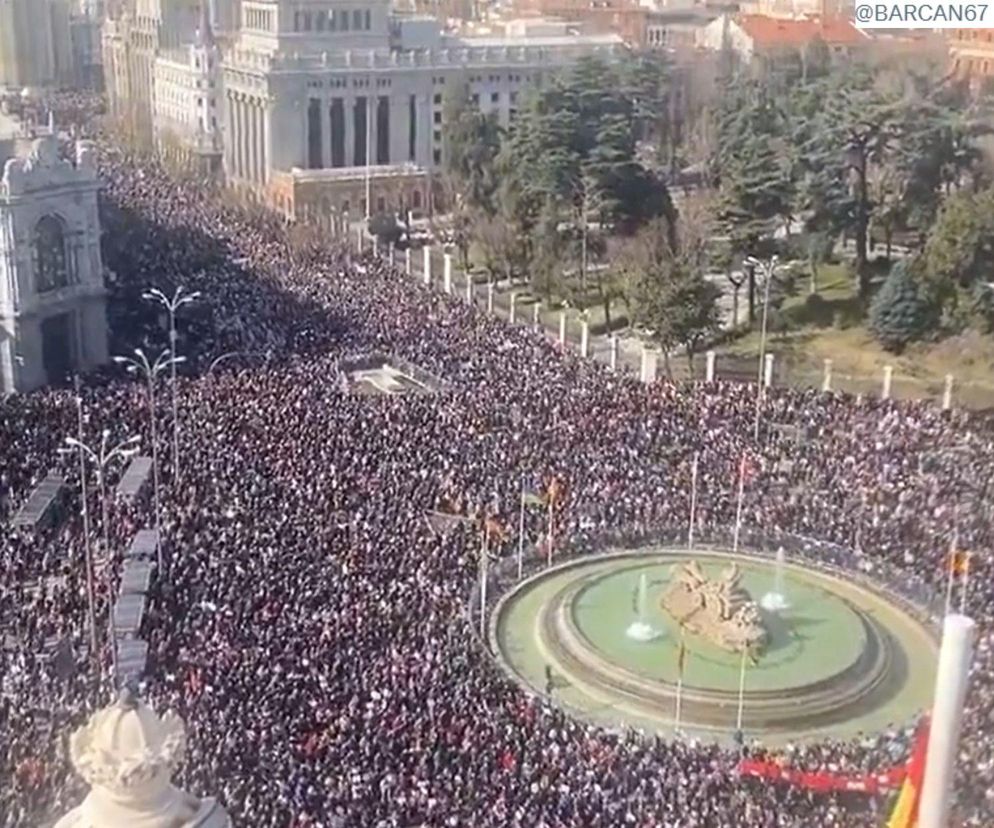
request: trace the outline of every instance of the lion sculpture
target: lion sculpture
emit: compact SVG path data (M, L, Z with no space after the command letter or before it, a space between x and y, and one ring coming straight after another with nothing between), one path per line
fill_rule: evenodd
M741 583L741 572L734 561L717 579L708 579L696 561L690 561L677 567L673 578L661 599L663 609L691 633L705 637L723 649L738 653L745 651L756 653L766 644L767 635L758 606Z

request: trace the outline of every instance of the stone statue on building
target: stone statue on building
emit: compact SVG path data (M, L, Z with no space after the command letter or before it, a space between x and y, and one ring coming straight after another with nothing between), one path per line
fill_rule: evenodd
M161 719L130 690L125 690L117 702L93 714L87 723L72 735L70 743L71 759L77 771L92 788L83 803L56 823L55 828L230 828L231 822L225 810L213 799L204 799L182 792L171 784L171 776L183 757L186 741L185 724L174 714L168 713Z
M739 653L745 650L755 652L765 646L767 635L759 608L741 583L741 572L734 561L717 579L708 578L695 560L677 566L674 576L661 599L662 606L677 622L691 633L702 636L723 649Z

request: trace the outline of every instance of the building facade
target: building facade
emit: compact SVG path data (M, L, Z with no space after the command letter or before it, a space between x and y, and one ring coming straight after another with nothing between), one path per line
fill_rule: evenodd
M969 79L973 85L978 86L994 76L994 29L953 29L946 32L948 42L949 56L952 71L959 77Z
M381 205L394 212L412 208L416 198L426 199L423 180L442 164L444 148L443 102L447 88L465 80L473 100L486 112L493 112L501 124L508 124L527 85L587 54L616 55L624 46L618 35L577 36L563 32L533 36L455 38L444 35L435 19L392 15L388 0L242 0L240 30L223 63L224 113L224 166L228 182L296 216L295 205L286 206L286 195L301 190L286 179L306 180L310 204L324 204L338 215L345 210L360 219ZM369 200L364 191L356 204L354 182L362 177ZM397 167L422 170L424 175L391 173ZM336 174L318 175L321 171L338 170ZM411 185L397 188L398 179Z
M52 124L48 128L26 127L0 115L0 164L4 170L0 185L0 385L5 393L24 391L65 380L69 375L107 361L107 327L97 199L98 185L94 152L87 142L78 142L73 162L59 157L58 136Z
M0 88L17 89L28 87L50 87L74 84L75 78L70 23L71 11L70 0L0 0Z

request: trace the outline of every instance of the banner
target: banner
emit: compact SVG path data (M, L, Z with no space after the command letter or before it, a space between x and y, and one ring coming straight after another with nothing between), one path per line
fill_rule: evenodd
M741 774L773 781L780 781L799 787L818 792L848 791L872 794L900 787L906 775L906 769L902 767L889 769L876 774L853 775L797 770L770 761L742 760L738 769Z

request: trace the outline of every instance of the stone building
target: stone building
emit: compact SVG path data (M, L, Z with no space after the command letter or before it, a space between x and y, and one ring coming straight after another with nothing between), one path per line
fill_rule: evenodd
M75 78L70 28L71 7L70 0L0 0L0 88L19 89L26 87L48 87L74 84Z
M0 113L0 166L4 170L0 184L0 385L4 393L29 390L50 382L60 382L72 373L107 361L107 328L97 200L98 181L93 151L86 142L78 142L74 162L61 158L55 127L25 127Z
M311 203L324 204L336 214L348 210L359 219L382 203L387 210L404 211L428 195L424 181L443 161L443 101L447 87L466 81L472 100L507 126L527 85L589 54L615 56L625 47L618 35L575 35L561 26L554 32L534 36L460 37L445 35L434 19L391 14L389 0L244 0L241 5L241 27L222 63L225 102L224 165L228 181L257 198L280 207L290 216L298 215L294 204L286 204L286 194L299 192L297 181L307 180ZM356 204L355 183L359 177L370 192L368 210L365 190ZM398 180L411 183L398 189Z

